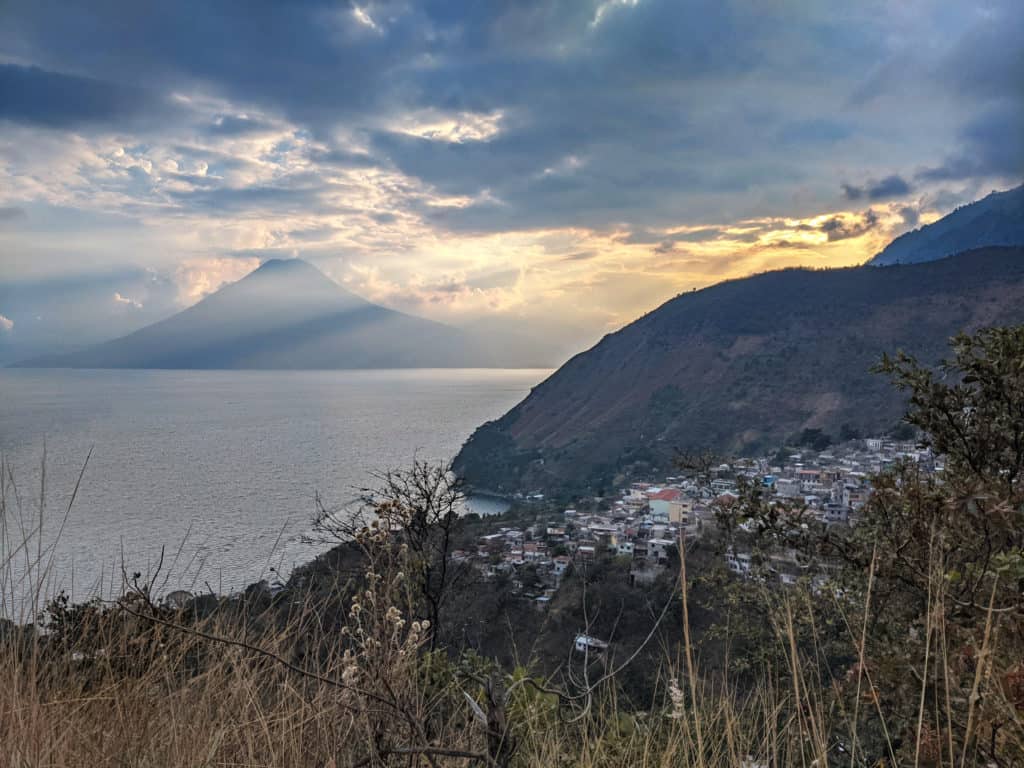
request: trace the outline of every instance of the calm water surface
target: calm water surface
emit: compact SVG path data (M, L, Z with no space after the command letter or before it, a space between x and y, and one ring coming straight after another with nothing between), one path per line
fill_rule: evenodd
M345 504L382 469L406 467L414 458L449 460L476 426L505 412L548 374L538 370L458 370L303 372L233 372L6 370L0 372L0 452L13 471L27 528L35 524L40 496L40 461L47 448L43 547L52 547L53 563L48 592L64 589L80 599L99 593L108 597L120 587L122 561L129 572L150 572L164 546L170 578L165 588L231 590L307 561L324 547L306 543L318 491L328 504ZM78 473L91 447L92 455L74 506L59 539L56 535ZM9 514L6 534L15 539L21 522ZM487 500L474 500L480 511L496 511Z

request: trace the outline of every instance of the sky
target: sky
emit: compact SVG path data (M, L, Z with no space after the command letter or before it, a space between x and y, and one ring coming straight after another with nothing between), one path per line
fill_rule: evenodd
M7 0L0 5L0 341L15 349L100 340L170 315L274 257L302 257L359 295L394 308L461 326L519 330L564 351L575 351L680 293L729 278L787 266L835 267L863 263L894 237L991 191L1017 185L1024 176L1024 6L1017 0L987 2L751 0L445 0L437 2L64 2Z

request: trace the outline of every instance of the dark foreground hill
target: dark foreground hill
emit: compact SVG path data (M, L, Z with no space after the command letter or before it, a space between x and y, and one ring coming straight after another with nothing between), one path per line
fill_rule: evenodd
M478 487L505 492L532 490L572 492L605 488L620 474L668 467L676 450L758 451L777 447L787 436L809 427L836 435L843 425L863 433L876 433L896 425L903 411L902 399L885 379L868 371L883 353L903 349L931 362L946 353L950 335L983 326L1024 322L1024 248L989 248L927 263L885 267L862 267L822 271L791 269L734 280L677 297L574 357L506 415L477 429L455 461L456 469Z
M493 354L476 339L458 329L372 304L341 287L307 262L297 259L269 261L241 280L223 288L193 306L165 320L150 325L126 336L73 353L37 358L21 365L32 367L224 369L332 369L438 367L488 367L497 364Z
M982 199L960 207L937 221L904 234L894 240L869 262L875 265L907 264L933 260L980 247L999 246L1024 246L1024 185L1004 192L994 192Z

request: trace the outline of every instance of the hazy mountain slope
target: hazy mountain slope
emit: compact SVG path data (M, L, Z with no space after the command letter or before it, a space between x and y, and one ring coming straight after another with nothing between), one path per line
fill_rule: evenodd
M947 348L947 339L957 331L991 324L1024 322L1024 248L992 248L967 253L936 262L879 268L867 266L827 271L784 270L731 281L677 297L570 360L503 418L479 427L458 456L455 467L477 486L492 490L577 490L603 487L620 469L667 466L675 449L753 450L777 446L787 435L806 427L819 427L835 434L843 423L871 433L892 427L901 416L902 402L884 379L868 372L883 353L903 348L931 361L939 358Z
M72 353L39 358L22 365L41 367L148 368L294 368L449 367L496 365L495 357L469 336L458 329L377 306L343 289L309 264L300 260L271 260L240 281L227 286L180 313L121 338Z
M124 335L169 316L174 311L167 309L177 292L177 287L169 280L161 280L142 268L106 269L81 275L54 275L12 281L0 266L0 313L14 323L10 332L0 331L0 366L45 354L68 352ZM4 255L18 262L19 255L12 253Z
M938 259L968 250L988 246L1024 246L1024 185L1005 192L994 192L982 199L959 208L937 221L896 238L869 262L874 265L907 264Z

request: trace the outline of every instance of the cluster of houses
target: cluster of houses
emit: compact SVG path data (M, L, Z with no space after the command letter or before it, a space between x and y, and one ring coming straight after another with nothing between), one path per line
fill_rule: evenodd
M613 499L593 499L580 506L588 510L567 509L546 521L523 528L503 527L478 539L476 552L459 551L455 557L471 559L488 576L510 576L513 589L534 600L541 609L549 603L566 571L605 553L629 560L632 584L651 584L665 568L682 539L698 538L715 525L715 510L737 498L740 479L759 484L768 496L794 502L828 525L853 525L870 492L870 477L901 460L915 462L927 471L942 471L941 462L931 452L910 443L875 438L844 443L825 451L791 454L781 466L770 459L740 459L712 468L699 479L668 477L661 483L635 482ZM795 553L773 555L771 569L784 584L799 578L804 569ZM733 549L725 555L728 567L740 576L751 575L753 554Z

